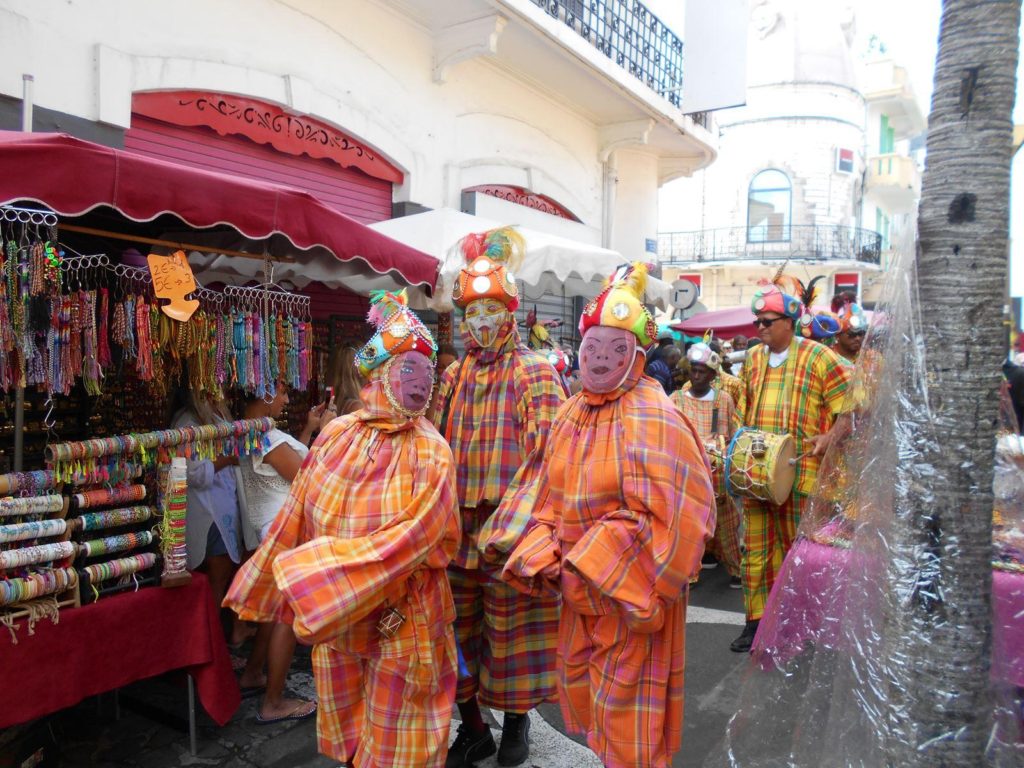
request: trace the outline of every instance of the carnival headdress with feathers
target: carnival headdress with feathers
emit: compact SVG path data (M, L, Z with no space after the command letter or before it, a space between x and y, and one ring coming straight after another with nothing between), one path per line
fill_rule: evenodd
M804 301L807 289L799 279L784 273L788 260L780 266L770 283L764 280L752 298L751 307L752 312L772 312L792 318L795 322L799 320L803 313Z
M618 268L613 276L607 279L601 293L587 304L580 319L579 329L582 335L591 327L599 325L622 328L631 332L636 336L642 346L649 346L657 336L657 324L643 303L648 273L647 266L641 262L635 262Z
M832 310L839 319L840 331L866 331L868 326L867 317L862 307L857 303L855 294L845 291L832 298Z
M430 332L408 306L407 292L403 289L397 292L382 290L371 291L370 306L367 317L368 323L376 328L376 333L357 353L355 363L364 377L391 358L408 351L418 351L432 360L436 357L436 344Z
M526 242L522 235L512 226L467 235L460 241L459 247L466 260L467 266L461 269L453 288L453 303L463 310L470 302L482 299L494 299L500 301L512 312L518 307L519 299L514 273L521 265L525 256Z

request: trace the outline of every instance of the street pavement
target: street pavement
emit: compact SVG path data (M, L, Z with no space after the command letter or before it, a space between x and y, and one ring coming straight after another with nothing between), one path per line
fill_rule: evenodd
M338 764L317 754L314 720L266 726L255 723L256 699L246 699L232 721L221 729L201 713L197 755L190 755L187 734L182 730L186 709L185 688L180 680L166 678L138 683L123 689L116 701L112 694L91 699L50 719L49 727L61 756L61 765L162 768L182 766L214 766L218 768L324 768ZM743 626L741 591L728 588L728 576L721 567L702 572L701 583L691 591L687 625L685 725L683 747L672 762L673 768L715 768L713 759L705 762L721 738L729 718L735 710L742 676L749 657L729 652L728 645ZM558 705L544 705L531 714L531 768L601 768L601 763L579 738L566 735ZM289 689L298 696L315 697L308 649L299 648L289 676ZM496 737L500 734L500 713L488 713ZM495 768L494 758L478 763L479 768Z

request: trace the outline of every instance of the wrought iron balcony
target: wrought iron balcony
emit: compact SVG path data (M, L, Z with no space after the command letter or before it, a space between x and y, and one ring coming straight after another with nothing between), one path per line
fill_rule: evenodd
M656 16L642 3L635 0L533 0L535 4L576 32L624 69L674 105L679 108L683 81L683 42Z
M735 227L694 231L658 233L658 256L661 264L672 264L702 262L723 262L747 260L765 261L782 260L834 261L839 260L879 264L882 250L882 235L869 229L826 225L769 225L753 227Z

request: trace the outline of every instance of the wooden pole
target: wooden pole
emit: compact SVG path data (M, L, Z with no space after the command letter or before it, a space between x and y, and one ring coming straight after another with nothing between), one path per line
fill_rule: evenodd
M212 247L173 241L126 234L76 225L61 223L59 229L65 232L71 232L126 241L162 246L190 251L198 251L203 253L220 254L245 258L263 260L264 254L250 253L236 250ZM293 257L281 256L275 256L274 260L282 262L292 262L296 261Z

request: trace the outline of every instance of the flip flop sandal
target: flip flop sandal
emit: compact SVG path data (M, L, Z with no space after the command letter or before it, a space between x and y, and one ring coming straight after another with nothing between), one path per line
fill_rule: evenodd
M296 706L288 715L272 718L264 718L258 710L255 718L257 723L261 725L266 725L288 721L295 721L308 719L316 714L318 707L317 702L307 701L301 701ZM308 705L312 705L312 709L307 712L302 712Z

